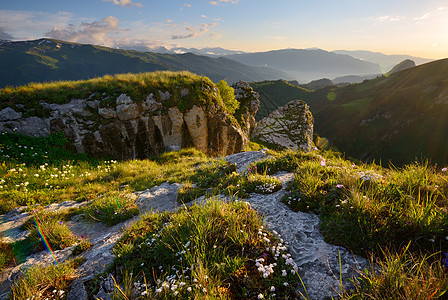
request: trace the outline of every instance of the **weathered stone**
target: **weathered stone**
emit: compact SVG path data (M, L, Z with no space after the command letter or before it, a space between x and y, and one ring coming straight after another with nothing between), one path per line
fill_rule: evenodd
M283 148L296 150L301 149L305 151L309 151L312 149L313 133L313 126L314 120L307 104L300 100L294 100L272 112L268 117L262 119L257 125L252 134L252 138L275 145L280 148Z
M163 138L163 142L167 151L179 151L182 147L182 133L183 119L183 115L176 106L168 109L168 115L154 116L153 118L157 126L162 133Z
M85 287L82 281L78 279L75 279L71 286L71 289L67 296L67 300L86 300L88 299L88 295L86 291Z
M203 108L199 107L195 105L191 110L187 111L184 115L184 119L193 142L194 146L198 149L206 153L208 145L207 144L208 139L207 120L206 115Z
M99 101L75 99L66 104L59 104L40 102L41 107L48 111L50 116L45 118L34 117L7 121L0 121L0 131L14 132L30 135L45 136L55 132L62 132L66 137L69 143L67 147L79 153L85 153L91 156L98 157L110 156L116 159L123 159L146 158L167 151L179 150L188 147L195 147L211 156L221 156L244 151L249 141L247 135L249 123L243 126L243 130L234 122L229 114L224 111L222 107L216 104L202 107L196 106L182 113L178 107L165 107L161 104L172 96L169 91L159 92L161 100L155 99L154 94L150 93L144 102L134 102L127 94L121 94L115 101L116 107L99 107ZM250 119L255 113L258 105L248 105L259 100L248 97L246 103L244 116ZM179 86L182 98L188 94L188 89ZM214 94L218 98L218 90L214 87ZM248 96L255 93L250 88ZM211 87L201 87L209 91Z
M186 88L185 88L181 90L181 97L185 97L187 94L188 96L189 90Z
M123 121L125 121L138 118L140 116L141 112L137 103L134 103L130 97L124 94L122 94L117 98L116 102L117 106L116 107L116 114L119 119Z
M0 111L0 121L9 121L16 120L22 118L22 113L18 112L17 112L13 109L9 107L7 107Z
M0 122L0 132L15 132L27 135L34 136L46 136L50 134L50 124L49 119L43 119L36 117L30 117L28 118L20 119L12 121Z
M240 102L240 106L238 110L241 113L244 124L241 124L243 132L250 136L251 131L256 127L256 123L255 116L257 112L260 107L259 94L252 89L248 82L243 81L239 81L231 86L234 88L235 98Z
M176 183L172 184L167 183L163 183L162 185L152 188L143 192L139 193L139 198L135 201L141 213L144 213L152 210L157 211L168 211L172 212L176 210L181 207L177 200L177 192L181 185Z
M144 103L144 109L149 111L153 112L161 108L162 107L162 103L158 101L153 98L153 93L151 93L151 94L147 96L146 100Z
M171 95L169 91L163 92L159 90L158 92L159 92L160 97L162 101L164 101L168 100L171 96Z
M237 171L238 173L242 173L246 171L248 166L252 163L261 160L265 159L269 157L266 152L266 149L264 149L260 151L253 151L243 152L235 154L229 155L225 157L226 161L232 164L236 164L237 166Z
M103 118L109 119L117 117L117 114L115 110L110 108L100 108L99 107L98 112Z

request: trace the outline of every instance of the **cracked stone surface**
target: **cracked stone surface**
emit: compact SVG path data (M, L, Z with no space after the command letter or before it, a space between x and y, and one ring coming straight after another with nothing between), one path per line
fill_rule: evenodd
M269 156L267 153L266 149L264 149L260 151L253 151L243 152L231 155L224 157L226 161L232 164L236 164L237 166L237 172L240 173L244 172L248 169L247 168L250 163L262 160L268 158Z
M367 261L363 258L353 254L343 247L328 244L324 240L322 235L319 230L319 217L315 214L311 213L297 212L290 210L288 206L281 202L281 199L285 193L284 189L275 193L266 195L253 193L246 201L262 214L269 229L277 231L288 244L290 253L296 263L300 268L298 272L306 287L308 294L311 299L323 299L330 298L337 295L337 291L340 291L339 272L340 267L342 272L343 284L346 288L351 285L349 279L356 275L358 271L367 267ZM293 179L293 173L279 173L274 175L283 183L284 187ZM341 257L341 267L339 264L339 252Z

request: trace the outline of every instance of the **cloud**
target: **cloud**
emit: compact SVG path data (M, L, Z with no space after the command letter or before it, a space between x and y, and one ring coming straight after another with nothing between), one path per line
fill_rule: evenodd
M405 17L399 16L392 16L386 15L384 16L374 17L370 17L369 19L381 22L397 22L402 20L406 18Z
M116 17L110 16L105 18L100 21L95 21L90 23L84 22L77 26L70 24L64 29L56 27L53 27L49 32L45 33L46 36L67 41L76 42L97 44L106 45L113 45L113 40L110 36L110 34L125 30L119 28L119 21Z
M201 17L204 18L208 18L206 15L202 14Z
M11 35L4 31L4 30L1 26L0 29L0 39L8 40L12 40L14 39Z
M236 4L241 0L219 0L217 1L209 1L209 4L214 5L219 5L223 3L227 3Z
M191 8L191 4L187 3L186 2L182 8L180 8L180 11L182 11L186 8Z
M414 20L419 21L421 21L427 19L431 16L431 13L429 12L427 13L426 13L418 17L415 17Z
M190 33L188 33L183 35L171 35L171 39L174 40L191 38L195 38L203 35L209 31L209 27L213 27L219 24L215 22L214 23L206 24L205 23L201 24L199 29L194 28L189 26L185 26L184 30L185 30Z
M128 6L135 7L143 7L142 3L138 2L132 2L132 0L101 0L104 2L113 2L113 4L118 5L120 5L122 7Z
M63 27L75 21L75 19L71 13L60 11L62 12L52 13L41 12L23 11L0 10L0 26L4 31L13 36L15 40L25 40L38 38L42 38L42 33L48 31L52 26ZM86 19L77 19L76 22L82 22Z
M171 23L174 21L171 19L166 19L165 22L167 23Z

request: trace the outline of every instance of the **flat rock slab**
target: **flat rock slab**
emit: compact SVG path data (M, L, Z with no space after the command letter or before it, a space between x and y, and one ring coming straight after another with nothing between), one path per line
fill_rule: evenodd
M166 182L158 186L152 188L148 190L138 193L139 198L135 201L141 213L148 212L152 210L161 212L166 211L173 212L182 206L177 201L177 194L178 190L181 186L181 184L175 183L171 184Z
M269 229L277 231L285 241L289 247L289 251L299 268L298 272L305 285L310 299L325 299L337 296L337 291L340 291L339 270L342 270L343 285L346 287L350 285L350 279L357 275L357 271L364 269L367 265L367 261L363 258L353 254L343 247L327 244L324 240L319 228L319 217L312 213L294 212L288 206L281 202L281 198L285 195L285 190L283 189L275 193L266 195L253 193L246 201L262 214ZM292 173L280 173L275 176L285 185L294 178ZM339 254L341 257L341 265L339 265Z
M21 226L28 220L30 216L28 212L22 211L27 207L20 207L14 209L8 213L0 216L0 242L9 243L13 243L19 240L23 239L27 236L28 232L21 229Z
M230 155L225 157L225 160L230 163L233 164L235 163L237 166L237 171L238 173L242 173L246 171L248 166L252 163L255 162L263 160L269 157L266 150L264 149L260 151L251 151L238 153Z

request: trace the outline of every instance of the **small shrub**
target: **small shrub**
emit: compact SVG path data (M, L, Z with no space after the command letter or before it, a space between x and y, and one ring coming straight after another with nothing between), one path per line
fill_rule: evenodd
M227 82L223 80L222 80L217 83L217 87L219 91L219 93L226 109L230 114L234 114L237 109L239 108L240 104L235 98L234 90L232 87L228 86Z

